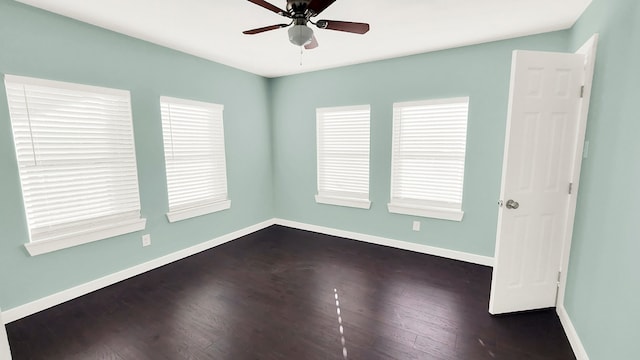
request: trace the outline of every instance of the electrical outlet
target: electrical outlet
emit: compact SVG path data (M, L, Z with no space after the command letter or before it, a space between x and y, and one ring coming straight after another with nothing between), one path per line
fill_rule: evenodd
M151 239L150 234L146 234L142 236L142 246L145 247L151 245Z
M418 221L413 221L413 231L420 231L420 227L421 223Z

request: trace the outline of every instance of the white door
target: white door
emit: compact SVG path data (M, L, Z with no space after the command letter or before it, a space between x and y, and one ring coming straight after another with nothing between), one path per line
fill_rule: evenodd
M571 168L578 129L579 107L581 100L581 88L584 82L584 55L525 51L514 51L512 63L511 83L504 159L496 245L489 311L494 314L551 307L555 306L558 287L558 277L570 195Z

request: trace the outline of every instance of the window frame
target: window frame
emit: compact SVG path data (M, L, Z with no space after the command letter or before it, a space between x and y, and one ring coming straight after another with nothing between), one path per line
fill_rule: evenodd
M370 143L371 109L370 104L360 105L316 108L316 160L317 170L316 177L317 193L315 196L315 201L320 204L324 204L364 209L370 209L371 204L370 197L370 161L371 147ZM365 111L368 113L367 140L367 162L366 166L367 170L367 189L366 193L359 193L351 191L335 190L325 190L325 186L322 182L324 178L322 166L324 156L322 152L324 145L323 141L325 133L324 128L325 114L352 112L362 112Z
M146 220L140 216L141 206L132 114L130 91L87 85L5 74L4 81L12 130L12 138L16 155L16 161L19 171L21 192L27 228L29 235L29 242L24 245L30 255L34 256L142 230L146 228ZM117 213L80 220L69 221L43 227L33 226L34 215L29 213L30 206L26 196L35 196L31 194L25 195L25 181L28 181L28 168L42 167L46 169L49 165L38 165L36 158L37 152L34 144L43 140L37 140L30 128L28 138L31 143L31 149L34 159L34 164L28 164L20 159L24 156L23 150L19 149L17 135L20 121L17 108L21 105L13 102L23 100L28 124L32 122L26 88L30 86L52 89L47 100L52 101L53 97L65 92L83 92L93 96L118 96L125 106L128 112L119 119L126 121L129 128L125 136L130 138L130 143L127 143L131 151L127 156L128 161L134 164L135 169L128 174L130 183L135 181L135 198L134 208ZM67 166L91 164L91 160L87 159L80 160L69 161L55 160ZM23 87L24 95L12 95L8 87ZM86 110L85 116L90 116L90 111Z
M228 190L228 176L226 156L226 144L224 136L224 117L223 119L224 106L219 104L166 96L160 96L161 119L163 130L163 141L165 172L165 178L167 186L167 191L168 211L166 214L167 220L171 223L217 212L225 210L231 207ZM222 143L218 144L222 150L222 155L224 172L224 176L225 200L210 201L205 198L200 200L185 204L179 205L171 205L171 200L169 180L169 167L168 158L169 154L166 146L167 142L171 142L172 147L176 145L172 142L173 137L173 133L169 134L170 139L166 138L167 134L165 133L166 125L165 120L171 124L172 119L165 119L162 109L165 104L169 107L173 105L204 109L215 113L219 113L220 119L219 127L221 132L220 136ZM213 132L209 134L213 140L217 135ZM216 121L216 118L210 118L209 121Z
M447 98L402 102L397 102L393 104L393 119L392 142L390 192L390 201L388 204L388 211L392 213L455 221L462 221L464 214L462 207L463 202L464 182L466 162L466 150L468 139L468 126L470 98L466 96L464 97ZM395 197L397 176L396 175L396 162L400 155L397 153L400 140L396 138L399 133L399 127L402 119L398 113L404 108L457 104L466 103L466 111L464 143L463 168L460 180L460 202L456 203L433 200L426 200L411 198L401 198Z

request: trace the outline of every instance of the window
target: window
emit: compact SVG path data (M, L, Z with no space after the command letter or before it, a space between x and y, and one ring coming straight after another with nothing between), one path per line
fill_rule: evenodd
M160 97L169 206L168 219L173 222L230 208L231 203L228 198L223 122L223 106L215 104L165 97Z
M320 108L316 110L317 124L317 161L318 193L315 200L319 203L370 209L369 192L370 113L370 105L361 106L329 108Z
M35 255L144 229L146 220L140 218L140 204L129 92L125 91L23 77L5 75L5 82L30 240L25 246L31 255Z
M469 98L459 98L413 102L395 103L393 111L393 137L391 189L391 200L388 206L389 212L459 221L463 218L462 202L468 110Z

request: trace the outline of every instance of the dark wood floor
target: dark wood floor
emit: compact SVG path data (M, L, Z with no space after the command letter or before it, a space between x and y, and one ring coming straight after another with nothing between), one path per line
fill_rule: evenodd
M230 359L345 359L384 359L575 359L555 312L550 310L495 317L487 313L491 268L275 226L95 292L9 324L7 328L14 359L135 359Z

